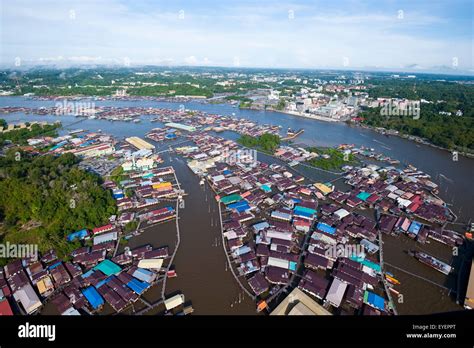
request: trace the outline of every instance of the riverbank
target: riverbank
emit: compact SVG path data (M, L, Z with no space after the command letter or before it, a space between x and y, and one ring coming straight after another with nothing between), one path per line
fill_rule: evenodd
M408 134L404 134L392 129L388 129L377 127L372 127L358 123L348 123L351 125L376 132L383 135L388 136L386 137L394 136L414 142L420 144L432 147L440 150L449 152L452 154L454 150L453 150L436 145L424 139ZM474 153L466 152L461 152L457 151L459 156L460 155L464 156L468 158L474 158Z
M269 111L293 116L302 117L308 119L316 120L325 122L338 123L346 123L352 125L358 126L365 129L369 129L380 134L388 136L396 136L416 143L425 145L430 146L434 148L452 153L453 151L457 151L459 156L460 155L464 156L468 158L474 158L474 152L470 152L464 151L454 150L442 147L434 144L424 139L408 134L404 134L392 129L388 129L376 127L367 126L360 123L351 123L350 120L343 120L311 114L310 115L306 113L294 111L278 110L270 108L264 110L259 108L245 107L241 109L245 109L259 111Z

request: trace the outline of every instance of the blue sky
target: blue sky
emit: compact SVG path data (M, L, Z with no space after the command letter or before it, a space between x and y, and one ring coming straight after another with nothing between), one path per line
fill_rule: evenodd
M0 0L1 24L0 65L13 65L18 56L22 65L45 64L73 65L78 64L116 64L135 65L150 64L304 68L383 68L404 69L408 67L427 69L442 66L473 72L473 1L451 0L363 1L359 0L309 1L186 1L102 0L64 1L42 0Z

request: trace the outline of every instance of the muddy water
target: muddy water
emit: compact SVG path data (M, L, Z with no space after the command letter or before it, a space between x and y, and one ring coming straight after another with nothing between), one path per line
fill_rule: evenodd
M199 186L199 179L186 167L185 160L165 154L166 165L174 165L180 182L188 195L185 199L185 208L181 210L179 220L181 244L174 263L178 277L169 279L166 290L167 295L180 291L192 302L197 314L255 314L255 305L248 297L238 304L239 289L230 271L225 271L225 256L222 245L215 246L219 233L217 207L210 189ZM305 133L296 140L308 144L329 146L341 143L352 143L372 147L404 162L409 162L432 175L434 180L441 184L440 196L452 204L453 209L464 222L468 220L473 209L474 186L470 184L474 166L474 160L462 158L457 162L452 161L449 153L395 137L386 137L368 130L353 128L339 124L327 123L276 113L234 109L224 105L206 105L190 103L185 106L215 113L230 114L235 111L237 117L245 117L264 123L281 124L283 128L305 128ZM401 314L416 314L442 312L462 309L455 302L453 294L448 295L449 291L409 274L386 266L402 284L395 287L403 295L403 303L395 303ZM404 251L411 249L420 248L445 261L456 264L451 248L435 242L421 246L403 236L399 238L384 236L384 254L386 262L449 288L456 289L456 274L447 277L410 257ZM139 124L98 120L86 120L69 128L74 129L101 130L120 138L133 135L142 137L152 128L159 127L160 123L150 123L149 118L143 117ZM131 239L128 246L133 247L149 243L156 247L168 245L172 253L176 239L175 222L169 222L149 229L141 235ZM65 126L78 120L71 116L39 116L18 114L0 115L9 122L43 120L51 122L60 119ZM32 101L21 98L0 98L0 106L47 106L55 102ZM299 171L313 181L328 181L334 179L334 175L299 166ZM178 108L178 103L128 102L107 102L117 106L148 106ZM148 301L155 301L159 296L160 290L158 286L146 293ZM236 139L236 135L228 131L218 135ZM263 155L258 159L273 163L273 158Z

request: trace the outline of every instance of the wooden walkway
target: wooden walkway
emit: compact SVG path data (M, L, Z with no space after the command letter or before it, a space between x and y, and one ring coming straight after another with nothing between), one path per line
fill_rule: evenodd
M239 278L236 274L232 266L232 264L229 255L226 250L224 237L223 230L221 207L220 203L218 201L219 216L220 222L220 226L222 241L223 248L227 259L228 265L235 279L242 290L251 298L255 301L257 297L253 295L244 287Z
M166 269L166 272L164 276L162 288L161 295L162 300L164 301L165 297L166 284L167 280L167 275L169 270L178 251L180 243L179 217L179 208L180 202L183 198L180 196L176 201L176 224L177 242L174 250L168 265ZM181 188L175 172L174 173L175 180L178 186L179 193L181 196Z
M382 281L384 286L385 292L386 293L394 313L396 315L398 314L397 310L395 306L395 302L393 301L392 294L389 289L389 286L387 281L383 273L384 271L383 247L383 245L382 234L380 230L378 232L379 243L379 247L380 265L382 272Z

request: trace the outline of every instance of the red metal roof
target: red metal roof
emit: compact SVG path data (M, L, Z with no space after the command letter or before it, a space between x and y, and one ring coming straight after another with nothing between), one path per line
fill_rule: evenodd
M9 303L7 299L3 299L5 300L0 301L0 316L12 316L13 314Z
M93 229L92 232L95 234L111 230L112 228L113 230L113 226L111 224L107 224L109 225L106 225L99 227Z

